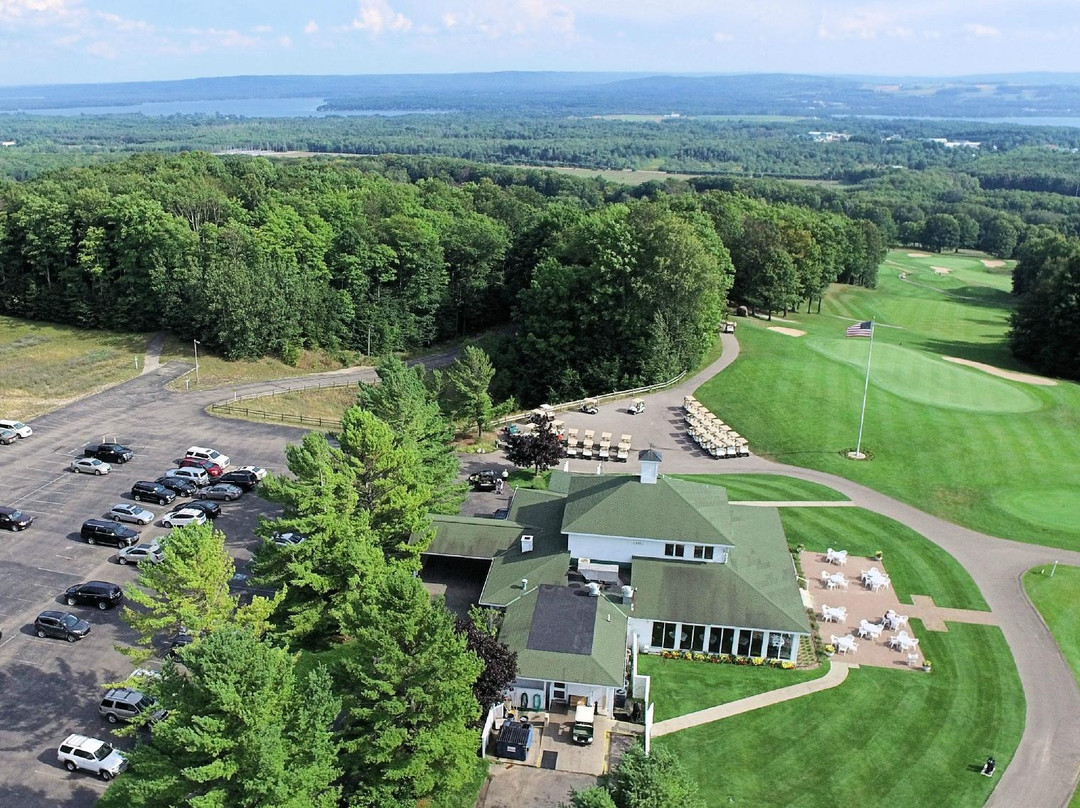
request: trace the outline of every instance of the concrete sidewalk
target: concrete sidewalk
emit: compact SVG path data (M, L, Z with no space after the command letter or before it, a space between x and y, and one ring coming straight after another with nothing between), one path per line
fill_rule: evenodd
M817 679L766 692L725 704L655 723L652 728L652 737L658 737L771 705L798 698L835 687L846 681L849 669L859 667L858 664L839 661L834 658L830 669L826 675Z

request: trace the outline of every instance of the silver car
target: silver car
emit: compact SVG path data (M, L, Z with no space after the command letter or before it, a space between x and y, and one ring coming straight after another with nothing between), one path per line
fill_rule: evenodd
M120 503L112 507L108 512L107 517L122 522L130 522L141 525L148 525L155 521L156 517L154 513L138 505L126 503Z
M81 473L86 473L100 475L108 474L111 470L111 465L96 458L87 458L83 457L74 461L70 466L71 471Z
M0 428L0 444L9 445L16 441L19 437L18 433L11 429L5 428Z
M197 493L198 499L205 499L231 501L238 499L242 496L243 490L237 486L226 483L220 483L201 488Z
M156 564L164 560L164 556L161 546L155 542L153 543L142 543L120 549L117 554L118 563L122 565L137 564L147 561Z

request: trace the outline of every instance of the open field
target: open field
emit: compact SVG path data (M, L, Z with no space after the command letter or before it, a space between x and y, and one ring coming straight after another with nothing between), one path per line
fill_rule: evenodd
M640 655L639 660L639 673L651 676L651 697L655 705L655 718L657 722L822 677L829 671L829 664L823 664L813 670L786 670L775 668L713 663L675 659L666 659L657 655Z
M793 547L801 543L807 551L825 553L828 547L848 550L850 575L857 575L860 570L873 564L870 559L880 549L883 553L883 562L900 603L912 603L911 594L933 596L937 606L988 611L988 606L971 577L950 554L911 529L885 516L860 508L781 508L780 514L789 545Z
M227 360L208 352L204 352L200 346L198 388L204 389L293 377L341 368L345 366L341 361L322 351L302 351L299 362L294 366L285 363L276 357L264 357L254 360ZM193 343L169 335L162 350L161 361L181 360L194 364ZM171 389L183 390L196 388L196 376L192 373L169 384Z
M1051 566L1037 568L1026 572L1023 581L1025 590L1052 632L1063 655L1080 684L1080 567L1058 565L1051 578Z
M878 805L905 808L942 805L958 808L983 806L997 780L980 776L979 769L989 754L998 760L999 773L1010 762L1024 726L1024 698L1012 659L997 627L951 623L947 633L927 632L915 621L914 629L935 667L931 674L868 667L852 670L842 686L659 738L654 743L674 750L699 786L707 806L747 805L800 807Z
M1080 457L1070 448L1080 427L1080 386L1066 382L1047 387L1008 380L941 358L949 355L1009 370L1029 371L1010 355L1005 340L1011 300L999 270L987 270L976 256L908 257L906 251L893 251L881 270L878 290L834 286L819 315L800 313L796 317L807 335L796 340L767 330L767 321L747 317L738 331L741 357L720 376L699 387L697 397L747 438L761 455L847 477L946 519L997 536L1072 549L1080 548ZM869 340L844 338L845 326L871 317L877 323L863 446L873 458L860 464L846 459L841 452L855 446ZM948 276L935 276L928 266L948 262L954 267Z
M26 420L56 408L69 401L139 375L149 335L116 333L0 317L0 411L4 416Z
M262 397L238 403L241 406L248 406L252 409L279 415L294 416L303 416L307 418L335 420L340 421L345 410L356 403L357 385L350 385L346 387L318 388L309 391L303 390ZM267 420L252 416L251 420Z
M848 497L834 489L819 484L790 477L762 474L718 474L716 475L671 475L676 477L702 483L724 487L727 491L729 501L847 501Z
M650 181L663 181L667 179L686 179L701 175L672 173L655 170L640 170L598 169L564 166L546 166L514 165L513 168L524 169L532 169L570 174L582 177L592 177L599 176L608 181L632 185L636 185Z

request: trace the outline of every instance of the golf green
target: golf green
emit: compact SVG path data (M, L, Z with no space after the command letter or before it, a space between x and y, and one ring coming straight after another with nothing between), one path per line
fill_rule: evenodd
M1075 531L1077 514L1080 514L1080 487L1054 487L1022 489L1002 494L1001 507L1021 519L1049 527L1071 531Z
M899 345L878 342L874 345L871 363L870 382L872 389L883 389L917 404L986 413L1029 412L1041 407L1040 399L1017 384L1000 379L981 371L954 364ZM856 367L860 375L864 375L869 346L867 340L814 338L806 340L807 347L831 358Z

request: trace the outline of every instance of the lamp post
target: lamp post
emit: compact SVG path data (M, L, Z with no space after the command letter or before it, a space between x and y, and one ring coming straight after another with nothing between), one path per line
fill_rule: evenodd
M197 339L193 339L194 357L195 364L196 382L198 386L199 380L199 373L198 352L197 348L200 343Z

